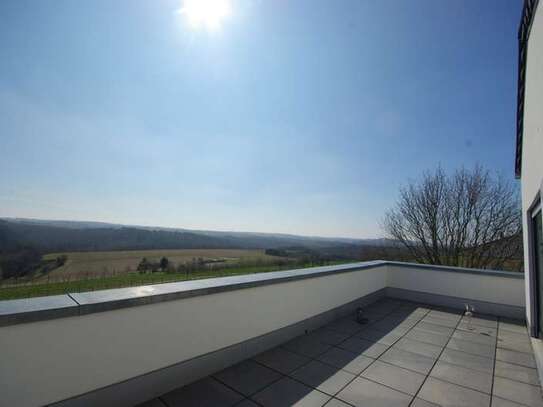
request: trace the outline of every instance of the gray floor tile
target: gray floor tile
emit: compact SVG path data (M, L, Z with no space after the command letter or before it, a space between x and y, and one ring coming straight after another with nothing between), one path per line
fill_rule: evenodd
M230 389L217 381L209 377L161 396L161 397L169 407L214 407L219 405L224 406L231 406L242 400L243 396Z
M347 334L352 335L358 332L364 328L364 326L351 319L343 319L332 323L325 326L325 328Z
M489 358L494 359L496 350L494 345L485 345L453 338L447 343L447 348L448 348L464 352L475 355Z
M344 333L325 328L320 329L315 331L310 334L310 336L315 338L319 341L326 344L331 345L336 345L341 342L342 342L351 335Z
M313 361L293 372L290 376L304 383L332 396L336 394L342 388L355 377L355 375L321 362L317 361Z
M402 335L368 328L356 334L356 337L363 339L369 340L373 342L377 342L382 343L389 346L393 344L400 339Z
M472 324L486 327L491 328L497 328L498 326L498 321L497 317L489 315L482 315L474 314L476 315L471 317L471 322ZM468 321L468 323L470 319L469 317L463 316L461 321Z
M381 319L387 316L393 310L387 309L389 310L380 309L378 308L368 307L363 309L363 314L365 317L369 317L371 319Z
M336 397L358 407L408 407L412 397L406 394L363 378L358 377L343 389Z
M214 377L223 383L237 391L247 396L248 396L262 389L281 377L281 374L278 373L251 360L247 360L224 370L214 375Z
M499 333L498 337L505 340L508 339L515 341L520 341L524 340L525 341L529 341L530 337L527 332L520 333L504 330L500 330Z
M410 407L440 407L439 405L429 402L419 398L415 398L411 404Z
M416 326L417 329L436 334L446 336L451 336L454 330L455 329L450 327L439 325L437 325L429 322L421 321Z
M485 394L477 391L439 380L429 376L418 395L421 398L430 402L438 404L443 407L488 407L490 403L490 395Z
M403 316L410 319L416 320L420 320L425 317L428 312L424 310L420 309L407 309L401 308L388 315L393 316Z
M483 334L461 330L457 330L453 333L452 338L457 339L464 340L485 345L489 345L494 346L496 342L496 337L492 336L488 336Z
M500 332L502 330L518 333L521 334L527 334L527 330L526 326L523 322L519 321L513 322L509 322L500 320L499 324L498 324Z
M493 360L488 358L477 356L463 352L454 350L452 349L446 348L440 357L440 360L456 365L462 366L470 369L479 371L483 373L492 374L493 370Z
M458 323L460 319L452 319L439 317L435 317L428 315L421 320L421 322L430 323L434 325L442 326L448 328L454 329Z
M428 316L439 318L448 319L453 319L457 321L461 318L462 318L463 311L451 308L434 306L432 310L428 313Z
M315 338L309 335L305 335L294 339L282 345L286 349L293 352L300 354L304 356L314 358L323 353L327 351L331 346L326 344L319 341Z
M460 330L488 336L496 337L497 335L497 328L486 327L484 326L474 324L470 324L466 321L463 321L458 324L457 329Z
M431 371L430 376L449 382L483 392L489 394L491 393L493 377L491 373L484 373L460 366L451 364L440 360Z
M362 354L369 357L375 358L379 357L382 353L388 349L388 346L380 343L373 342L358 338L354 337L346 340L337 346L341 348L353 352L357 354Z
M139 404L135 407L168 407L159 399L157 398L141 404Z
M364 313L362 317L365 321L360 323L358 321L357 323L360 327L360 328L364 329L368 326L372 325L382 320L384 316L380 315L375 315Z
M434 311L430 311L424 318L423 320L427 320L432 323L441 324L444 326L453 327L461 320L462 315L445 314L438 312Z
M265 365L282 373L287 374L291 372L310 361L311 359L305 356L292 352L280 347L278 347L255 356L253 359Z
M525 407L524 405L507 400L494 396L492 396L492 407Z
M340 319L325 327L317 330L217 374L224 384L210 377L172 392L146 403L141 407L212 406L255 407L258 403L267 406L324 406L330 407L367 406L373 407L407 406L411 403L410 407L489 406L492 396L492 407L510 407L543 406L540 395L539 380L526 327L517 321L481 315L473 316L470 327L460 311L447 309L432 309L412 303L398 300L384 299L365 308L364 312L370 321L365 325L357 324L352 316ZM491 381L493 368L495 372L494 387ZM442 355L434 367L435 359L442 351ZM430 373L425 383L423 375ZM289 374L294 377L286 377L281 374ZM494 395L487 394L493 389ZM414 393L418 396L411 401ZM493 359L496 353L495 368Z
M495 376L493 390L493 394L501 398L512 401L532 407L538 407L543 406L543 400L541 394L541 389L539 386L535 386Z
M350 405L338 399L334 398L333 398L324 406L327 407L351 407Z
M407 332L411 330L414 325L410 324L402 323L401 324L397 324L393 326L379 325L377 324L371 325L371 328L381 331L387 332L394 335L402 336L406 334Z
M251 397L261 405L265 407L288 407L292 406L301 407L314 407L323 406L331 397L285 376L284 378L276 382L253 396Z
M374 381L411 395L415 395L420 387L425 378L425 376L400 367L381 362L377 360L363 372L361 376Z
M504 349L498 348L496 351L496 359L506 362L516 364L523 366L532 368L536 368L536 363L534 358L532 354L520 352Z
M340 348L334 347L318 357L318 360L351 373L358 375L375 360L371 358L363 355L356 354Z
M258 404L257 404L249 399L246 399L242 401L234 406L235 407L258 407Z
M529 353L533 353L533 351L529 337L527 334L520 334L512 332L506 331L501 331L499 335L498 334L497 347L522 352Z
M405 337L394 344L394 347L433 358L437 358L442 351L443 347L422 342L418 341Z
M531 368L526 367L505 362L497 360L495 364L495 375L517 381L534 385L539 385L539 379L537 369Z
M431 369L435 361L435 359L415 353L406 351L392 347L380 357L379 360L407 369L424 374L427 374Z
M421 317L408 315L407 313L392 313L382 319L380 322L387 323L395 325L404 324L411 326L415 324L420 321Z
M439 335L420 330L415 327L409 332L404 336L411 339L440 346L445 346L449 339L447 336Z

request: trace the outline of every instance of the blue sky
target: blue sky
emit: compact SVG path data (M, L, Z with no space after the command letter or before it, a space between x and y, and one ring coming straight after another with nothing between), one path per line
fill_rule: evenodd
M232 14L215 30L191 26L179 11L182 1L39 1L7 0L0 3L0 216L8 216L101 221L204 229L276 232L326 236L381 237L380 223L385 209L393 203L400 185L439 164L448 170L477 163L513 179L516 98L517 30L521 8L521 0L356 0L334 1L306 0L232 0Z

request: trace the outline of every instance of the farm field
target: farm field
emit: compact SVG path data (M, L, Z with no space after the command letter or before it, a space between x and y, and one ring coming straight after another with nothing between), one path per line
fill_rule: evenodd
M173 272L168 273L164 272L146 273L130 272L100 277L94 277L77 279L69 278L52 281L45 280L37 281L36 279L22 283L0 285L0 301L5 300L62 294L70 292L81 292L153 284L210 278L221 277L286 270L294 268L303 268L327 265L348 263L350 261L327 261L316 264L312 262L289 262L280 265L271 263L259 265L251 265L235 264L225 269L215 269L201 270L188 273Z
M53 279L70 279L93 278L130 273L136 271L138 265L144 257L153 262L158 262L162 257L166 257L169 261L175 265L191 263L194 259L201 258L206 261L213 260L219 260L232 265L259 261L263 264L274 262L281 258L266 255L264 250L209 249L179 249L177 250L149 250L127 251L79 252L52 253L44 256L44 260L54 259L63 255L68 256L64 265L43 276L37 277L36 280Z

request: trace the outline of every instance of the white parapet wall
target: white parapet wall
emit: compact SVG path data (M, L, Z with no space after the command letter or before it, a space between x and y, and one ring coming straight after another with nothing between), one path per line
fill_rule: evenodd
M480 272L474 273L467 269L463 269L444 267L399 264L389 263L387 267L387 287L412 292L408 299L417 299L423 302L422 294L430 294L437 301L441 300L446 305L454 306L456 299L470 300L471 305L478 304L480 313L492 313L504 316L507 311L501 311L503 306L518 309L518 314L513 314L508 316L520 318L524 316L525 310L524 280L505 278L510 273L490 272Z
M10 323L0 328L0 347L3 351L0 366L0 406L36 406L60 402L64 405L132 405L207 374L224 364L242 360L283 340L304 333L304 329L314 329L323 316L335 312L366 298L372 300L384 295L388 289L401 290L398 295L433 295L420 301L432 301L441 296L448 299L447 305L458 306L466 299L482 302L499 310L514 313L523 312L524 298L523 279L510 273L442 269L433 267L381 262L367 263L196 281L151 287L121 289L69 296L79 311L74 315L20 323L11 315ZM10 317L9 310L24 304L24 314L31 308L33 299L0 302L0 317ZM176 380L170 382L162 372L176 367ZM159 301L154 300L156 290L167 297ZM188 295L175 299L171 295L184 292ZM146 387L145 380L154 382Z

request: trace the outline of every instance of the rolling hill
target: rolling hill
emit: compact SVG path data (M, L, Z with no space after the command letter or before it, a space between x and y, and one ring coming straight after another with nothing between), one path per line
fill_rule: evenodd
M43 252L78 251L135 250L166 249L253 249L278 248L298 246L313 249L337 247L381 246L391 244L386 239L356 239L309 237L285 234L273 234L263 233L204 231L155 227L131 226L94 222L63 221L11 218L1 218L0 223L0 250L5 251L24 246L33 247Z

